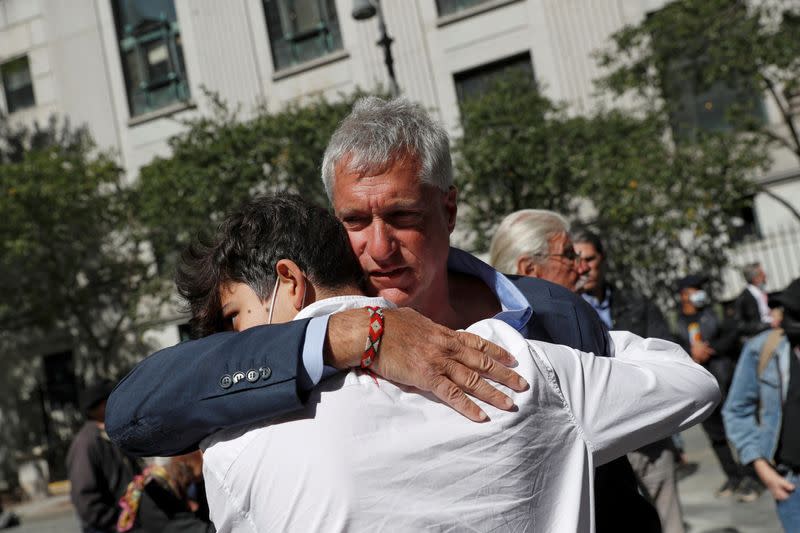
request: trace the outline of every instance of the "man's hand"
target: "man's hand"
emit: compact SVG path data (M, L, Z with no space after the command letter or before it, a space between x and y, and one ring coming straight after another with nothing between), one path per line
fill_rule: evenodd
M473 334L454 331L435 323L412 309L404 308L394 310L384 309L385 330L378 358L369 369L387 380L429 391L463 415L474 421L485 421L487 416L466 394L471 395L500 409L509 410L514 407L512 400L487 382L485 377L517 391L525 390L528 384L520 375L505 367L515 364L516 360L505 350ZM329 321L324 363L338 368L359 366L367 334L368 319L366 309L348 311L332 315Z
M761 480L770 492L776 501L787 500L796 487L782 476L764 459L761 458L754 461L754 469Z
M697 342L691 346L691 356L694 361L699 364L704 364L715 354L715 350L706 342Z

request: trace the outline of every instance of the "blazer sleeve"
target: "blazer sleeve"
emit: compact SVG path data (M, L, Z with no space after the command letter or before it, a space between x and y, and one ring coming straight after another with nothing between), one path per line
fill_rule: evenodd
M564 345L581 351L599 356L613 356L612 348L607 328L593 308L582 297L563 287L541 279L509 275L508 277L526 297L533 311L526 333L526 338Z
M303 371L302 352L309 319L276 325L255 327L239 333L227 332L184 343L156 352L137 365L115 388L108 400L106 411L106 431L113 441L129 453L141 456L172 456L195 450L202 439L221 429L258 422L299 409L306 397L298 388L298 379Z

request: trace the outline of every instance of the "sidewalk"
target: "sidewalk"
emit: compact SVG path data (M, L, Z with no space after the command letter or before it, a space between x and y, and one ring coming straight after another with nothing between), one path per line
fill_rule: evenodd
M684 518L690 527L688 531L692 533L780 533L782 529L777 518L774 501L766 490L759 499L750 503L741 503L732 498L715 498L715 491L725 481L722 472L704 433L699 425L683 433L687 453L690 461L699 463L699 470L679 483L679 491L684 513Z
M7 510L13 512L19 516L21 525L7 530L11 533L79 533L80 528L74 514L73 508L68 495L55 495L45 499L8 506Z

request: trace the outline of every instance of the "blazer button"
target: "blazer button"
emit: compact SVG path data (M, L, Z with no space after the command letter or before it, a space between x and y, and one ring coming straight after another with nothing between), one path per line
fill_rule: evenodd
M243 371L238 371L233 374L232 381L233 379L233 384L236 384L245 379L245 375Z
M266 380L270 377L272 372L270 367L260 367L259 369L260 375L262 379Z
M259 372L253 369L249 369L246 375L246 379L251 383L254 383L258 380L260 375Z
M233 383L232 377L230 375L226 374L221 377L221 378L219 382L219 386L224 389L227 389L231 387Z

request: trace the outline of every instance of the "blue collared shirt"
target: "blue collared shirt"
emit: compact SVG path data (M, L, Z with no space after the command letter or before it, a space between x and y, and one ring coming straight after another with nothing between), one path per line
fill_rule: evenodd
M507 277L476 257L462 250L451 247L448 259L448 270L474 276L484 282L497 298L501 306L501 311L494 318L502 321L521 332L527 325L532 315L532 309L524 295ZM334 373L338 370L323 365L323 347L330 315L312 318L307 328L303 351L303 360L306 376L301 375L299 386L304 390L310 390L324 377Z
M611 295L612 289L607 286L605 293L605 297L603 301L598 300L597 298L587 293L582 294L583 299L593 307L609 330L613 329L613 322L610 309L611 301Z

